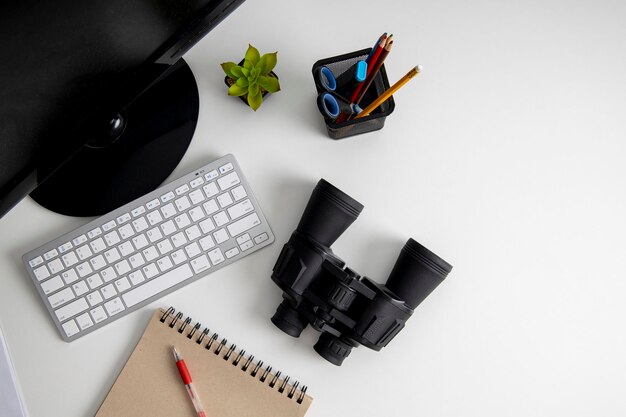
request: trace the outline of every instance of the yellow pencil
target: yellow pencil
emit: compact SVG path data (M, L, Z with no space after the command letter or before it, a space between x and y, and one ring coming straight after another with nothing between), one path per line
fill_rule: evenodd
M374 110L378 107L391 96L400 88L421 71L422 67L418 65L410 70L410 71L387 90L381 94L378 98L357 115L356 114L355 119L361 118L367 116Z

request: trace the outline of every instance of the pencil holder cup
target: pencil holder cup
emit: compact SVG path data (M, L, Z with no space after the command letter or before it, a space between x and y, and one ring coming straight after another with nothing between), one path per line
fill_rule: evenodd
M333 120L325 119L328 136L333 139L342 139L347 137L382 129L387 116L392 113L395 107L393 96L384 102L368 116L357 119L353 119L338 123ZM318 95L329 90L322 83L319 73L322 67L326 67L331 71L333 76L337 79L348 70L354 67L357 62L366 59L371 49L367 48L359 51L319 60L313 66L312 70ZM382 64L372 83L359 104L360 108L365 108L390 87L384 64ZM333 93L342 98L350 98L351 90L345 90L345 86L349 84L342 86L338 85Z

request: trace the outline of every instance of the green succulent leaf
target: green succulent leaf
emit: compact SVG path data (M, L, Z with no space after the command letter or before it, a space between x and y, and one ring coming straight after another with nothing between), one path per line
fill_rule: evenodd
M259 92L259 85L255 82L250 84L249 83L248 90L250 95L254 96L258 94Z
M236 65L232 67L231 66L230 71L234 77L234 79L238 79L243 77L243 73L242 72L243 68L241 66L237 65Z
M249 84L247 79L244 77L237 79L236 83L235 84L240 87L248 87Z
M272 53L268 53L263 55L259 60L258 64L254 67L258 69L260 75L267 75L273 70L277 63L277 52Z
M259 86L271 93L274 93L280 91L280 87L278 79L274 77L264 76L259 76L258 78L258 82Z
M241 70L244 77L248 78L250 74L250 70L249 69L244 67L245 68L241 68L243 69Z
M256 95L249 94L248 97L248 103L253 110L255 111L261 106L262 102L262 94L258 90Z
M238 77L234 74L232 72L233 67L239 67L233 62L225 62L221 64L220 64L223 70L228 77L232 79L237 79Z
M248 48L245 54L245 60L249 62L253 66L254 66L259 62L260 58L260 54L258 50L256 48L249 44Z
M241 96L247 93L248 92L248 88L247 87L243 87L236 84L234 84L229 87L228 91L228 95L233 96Z

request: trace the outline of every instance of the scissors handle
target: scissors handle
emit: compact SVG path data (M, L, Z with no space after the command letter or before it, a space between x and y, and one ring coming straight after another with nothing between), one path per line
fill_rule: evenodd
M322 115L329 120L334 120L342 113L349 115L360 113L362 109L357 105L349 103L349 101L340 95L327 92L323 92L318 95L317 102L318 107Z

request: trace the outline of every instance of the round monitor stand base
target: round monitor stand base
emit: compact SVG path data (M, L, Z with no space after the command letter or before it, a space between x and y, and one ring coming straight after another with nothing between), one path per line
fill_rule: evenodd
M199 113L199 96L194 76L188 65L181 59L182 63L153 85L111 121L109 132L97 141L93 140L83 147L30 194L37 203L48 209L61 214L73 216L98 216L109 212L157 188L173 171L184 155L192 139Z

